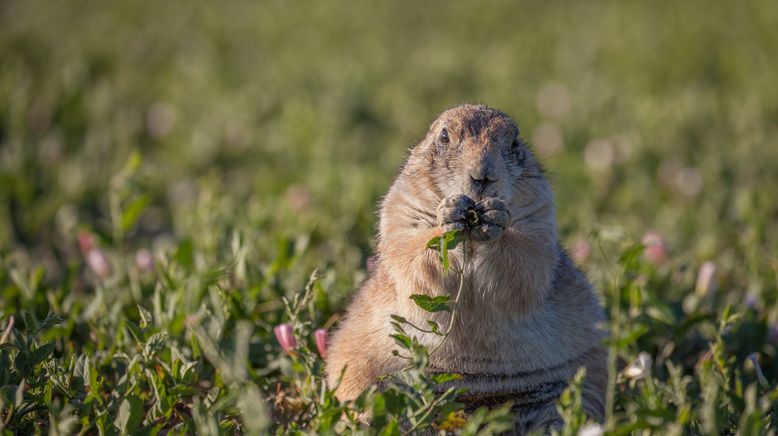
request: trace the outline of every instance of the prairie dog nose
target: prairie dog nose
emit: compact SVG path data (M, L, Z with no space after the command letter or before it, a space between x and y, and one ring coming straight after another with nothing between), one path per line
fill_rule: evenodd
M487 185L498 180L496 173L490 162L485 160L474 163L468 166L467 173L472 183L479 185Z

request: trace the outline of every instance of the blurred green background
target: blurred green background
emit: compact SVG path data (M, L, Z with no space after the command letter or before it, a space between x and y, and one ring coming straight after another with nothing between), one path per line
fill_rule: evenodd
M298 272L287 277L299 286L311 268L325 266L337 271L338 293L347 294L359 279L372 246L376 205L400 167L407 149L423 136L429 122L446 107L463 102L483 102L512 114L547 168L557 196L562 237L566 243L612 225L635 239L654 228L667 238L671 257L681 265L716 259L730 302L742 301L746 293L772 309L769 317L775 321L775 273L777 266L778 106L778 5L773 1L725 2L490 2L426 2L414 5L385 2L233 2L224 4L161 2L4 2L0 5L0 244L8 265L44 264L47 280L57 283L74 260L77 229L88 228L125 250L146 247L162 251L184 238L203 248L228 244L232 229L246 230L260 261L275 256L278 238L291 238L305 253ZM125 229L117 228L110 216L134 204L139 214ZM130 179L121 171L134 151L142 155L142 164Z
M135 149L144 157L135 188L150 196L151 204L129 236L135 241L186 233L205 182L215 191L212 212L269 233L312 233L318 261L355 269L371 245L376 204L399 168L406 150L422 137L429 122L446 107L463 102L483 102L514 115L546 165L556 191L563 235L585 234L598 224L617 223L638 237L647 228L659 228L681 252L703 257L725 257L733 264L775 257L777 164L778 72L778 5L771 1L727 2L490 2L427 2L415 5L386 2L236 2L227 4L160 2L24 2L4 2L0 7L0 244L7 249L23 249L40 260L63 264L59 249L73 240L72 226L87 225L108 233L109 183Z
M346 298L365 276L365 263L375 244L376 207L411 148L441 110L463 102L481 102L512 114L548 171L557 199L561 236L566 246L589 247L591 256L576 255L599 289L605 289L619 254L600 242L639 240L649 231L665 240L667 259L650 272L646 292L654 303L673 302L661 321L671 325L701 307L712 314L731 304L752 314L731 348L741 361L750 352L761 351L765 367L775 371L778 339L778 79L778 2L771 0L738 1L444 2L364 2L332 1L196 2L4 1L0 4L0 319L24 309L42 318L51 309L70 318L57 340L57 357L128 346L118 333L124 319L140 322L136 304L145 305L152 294L176 282L168 276L137 279L137 251L149 250L163 270L176 262L186 267L179 282L215 266L238 266L229 279L244 307L226 318L248 319L261 335L260 355L251 364L260 369L278 354L269 331L284 317L280 296L297 293L315 267L326 274L312 318L320 326L345 306ZM87 268L77 240L84 231L93 234L115 274L104 282ZM700 264L714 261L719 290L688 302ZM156 329L180 335L184 318L199 310L202 292L168 324L156 319ZM674 354L690 370L706 345L696 343ZM642 338L641 347L673 354L662 333ZM632 316L639 317L642 302L632 302Z

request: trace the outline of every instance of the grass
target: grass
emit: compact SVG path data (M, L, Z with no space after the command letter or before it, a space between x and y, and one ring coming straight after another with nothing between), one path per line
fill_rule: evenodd
M778 417L778 201L778 123L778 6L772 1L537 3L500 1L487 5L461 1L404 6L396 3L280 2L181 5L142 1L109 4L91 1L45 2L35 0L0 4L0 347L0 427L4 433L265 433L353 431L396 433L433 424L466 434L503 429L505 411L481 411L466 417L423 371L425 349L409 345L416 364L382 392L368 392L354 404L340 404L322 384L322 362L315 349L313 330L332 327L364 274L374 243L375 207L400 167L404 155L441 109L464 101L485 102L513 115L547 167L557 198L561 239L573 250L606 303L612 330L612 375L608 419L602 426L608 434L775 434ZM570 435L584 425L574 384L559 404ZM290 321L298 344L294 356L281 350L272 328ZM706 263L714 268L715 283L697 278ZM366 410L374 415L369 427L355 419Z

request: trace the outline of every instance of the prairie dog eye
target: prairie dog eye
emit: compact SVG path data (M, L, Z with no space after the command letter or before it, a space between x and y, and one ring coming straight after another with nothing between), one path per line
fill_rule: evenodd
M439 141L443 144L448 144L450 140L447 128L443 128L440 133L439 137Z

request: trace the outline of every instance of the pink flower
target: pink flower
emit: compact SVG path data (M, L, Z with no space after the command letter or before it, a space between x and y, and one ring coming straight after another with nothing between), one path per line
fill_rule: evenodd
M584 264L588 259L590 255L591 251L591 245L587 240L583 239L577 239L573 244L571 248L571 254L576 263L580 264Z
M92 235L86 231L81 231L78 235L78 240L79 248L84 255L94 248L94 239Z
M704 296L716 290L717 285L715 276L716 272L716 265L712 262L708 261L708 262L703 263L699 270L696 282L695 289L696 293L701 296Z
M659 232L653 230L646 233L642 238L642 242L645 247L644 252L644 256L648 261L657 266L665 262L667 258L667 250L665 240Z
M327 351L328 334L326 330L321 328L314 331L314 336L317 349L322 358L327 358Z
M295 337L294 337L292 325L288 323L284 323L275 327L274 331L276 338L284 351L290 354L297 354L294 350L297 346Z
M89 266L98 277L105 279L111 275L111 268L107 257L104 252L97 248L93 248L86 253L86 259Z
M154 270L155 262L153 257L149 251L145 248L137 251L135 258L136 267L143 272L149 272Z
M85 258L87 264L92 271L99 277L105 279L111 275L111 269L109 261L105 253L98 248L96 246L93 235L87 231L81 231L78 235L78 244L81 251Z

